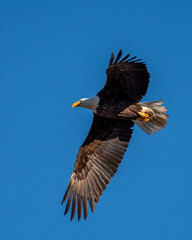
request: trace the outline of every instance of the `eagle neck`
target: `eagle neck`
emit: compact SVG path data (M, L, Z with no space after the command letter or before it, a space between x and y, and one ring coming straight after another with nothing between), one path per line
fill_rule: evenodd
M80 107L91 109L94 113L97 113L97 109L99 105L100 100L99 96L96 95L96 96L90 98L86 98L80 105Z

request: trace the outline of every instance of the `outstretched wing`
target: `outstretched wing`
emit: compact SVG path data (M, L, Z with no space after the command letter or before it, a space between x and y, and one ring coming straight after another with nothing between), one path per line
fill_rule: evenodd
M65 215L69 209L72 201L71 217L71 221L74 217L75 213L77 204L78 210L78 220L80 220L83 208L84 215L84 219L86 219L88 214L88 201L93 213L95 206L107 185L116 172L119 165L128 146L132 133L132 128L134 124L132 121L127 121L111 119L107 119L94 114L93 122L91 128L87 137L85 141L79 150L76 160L74 168L68 187L64 196L62 203L68 198L65 211Z
M129 54L122 59L120 60L122 54L122 50L120 50L114 62L114 57L113 53L112 53L110 61L109 66L106 71L107 76L107 80L105 85L98 95L100 94L104 94L105 96L109 96L110 98L125 99L135 102L136 102L140 101L147 91L150 76L147 70L146 64L142 62L141 63L141 59L136 60L136 57L130 58L129 59Z

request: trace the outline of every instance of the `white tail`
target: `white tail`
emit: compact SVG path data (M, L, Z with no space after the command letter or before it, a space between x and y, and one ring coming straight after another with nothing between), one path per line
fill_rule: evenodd
M141 112L150 114L149 115L149 121L145 121L135 120L134 121L139 127L149 135L150 135L153 133L155 133L165 127L167 123L167 119L170 117L165 113L167 110L167 108L163 106L160 106L163 104L163 100L159 100L161 101L155 101L139 103L137 104L143 107L142 108Z

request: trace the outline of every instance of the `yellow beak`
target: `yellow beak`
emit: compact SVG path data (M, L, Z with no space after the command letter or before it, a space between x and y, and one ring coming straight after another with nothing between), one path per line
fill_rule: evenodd
M79 101L75 101L77 102L73 103L72 108L76 107L81 103Z

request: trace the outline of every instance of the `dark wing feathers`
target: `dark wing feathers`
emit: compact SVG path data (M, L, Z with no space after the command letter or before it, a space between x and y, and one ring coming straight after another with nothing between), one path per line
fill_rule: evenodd
M119 60L119 63L124 62L130 55L131 54L127 54L120 62Z
M114 54L112 52L109 64L109 67L112 63L113 65L114 55Z
M78 222L81 218L82 212L82 198L80 197L78 197Z
M130 55L125 56L122 60L120 60L122 53L121 49L116 59L113 63L114 57L112 53L109 66L106 71L107 75L107 79L106 83L104 87L98 94L99 96L103 94L104 96L108 96L109 98L118 99L125 99L135 102L139 102L146 93L148 86L150 76L147 70L146 64L143 62L139 62L142 60L140 59L136 59L136 57L131 57L133 58L128 59Z
M126 150L132 134L133 121L127 121L111 119L102 118L95 114L93 121L89 134L79 150L73 172L67 189L64 197L62 203L68 198L65 211L65 215L69 210L72 201L71 220L74 218L77 204L78 220L80 220L82 213L82 209L83 207L84 219L86 219L88 214L88 202L93 213L95 207L95 203L99 202L100 197L113 176L114 176Z
M114 63L112 64L116 64L119 60L120 59L122 54L122 50L120 50L116 58Z

